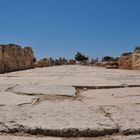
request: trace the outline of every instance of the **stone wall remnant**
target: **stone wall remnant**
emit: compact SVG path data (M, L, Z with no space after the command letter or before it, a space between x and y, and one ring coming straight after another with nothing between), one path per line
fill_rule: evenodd
M33 51L31 47L27 47L23 48L21 46L13 44L9 44L5 45L0 45L0 73L9 72L13 71L29 69L34 67L34 56Z
M138 52L133 53L132 58L132 65L133 69L138 70L140 70L140 52L136 51Z
M119 63L119 68L124 69L136 70L140 70L140 50L136 49L138 50L136 50L132 53L127 53L121 54L123 55L119 58L118 65Z
M118 61L119 68L122 69L131 69L129 70L133 69L132 64L132 54L130 53L124 53L126 54L122 54Z

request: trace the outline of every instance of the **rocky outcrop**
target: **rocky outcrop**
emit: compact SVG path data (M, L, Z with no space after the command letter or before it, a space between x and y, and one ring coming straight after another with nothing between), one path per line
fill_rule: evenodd
M33 51L31 47L27 47L23 48L21 46L13 44L9 44L7 45L0 45L0 73L9 72L14 71L27 69L35 67L34 66L34 56Z

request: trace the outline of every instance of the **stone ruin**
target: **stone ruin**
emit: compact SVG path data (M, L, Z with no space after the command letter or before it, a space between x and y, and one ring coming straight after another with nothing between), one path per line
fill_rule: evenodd
M47 67L54 66L54 62L55 63L53 59L51 58L44 58L42 59L38 60L40 61L36 61L35 66L36 67Z
M40 60L35 63L35 67L48 67L53 66L66 65L75 65L76 63L76 61L74 60L67 60L66 58L62 58L60 57L59 59L47 58L40 59Z
M133 53L129 52L131 53L125 53L120 56L122 57L120 57L118 62L119 68L124 69L136 70L140 70L140 50L138 49L136 49Z
M140 70L140 48L136 48L132 56L132 63L133 69Z
M29 69L34 67L34 56L33 51L31 47L27 47L23 48L21 46L13 44L8 44L6 45L0 45L0 73L15 71Z
M77 61L73 60L68 60L64 58L61 58L53 60L52 58L45 58L40 60L35 63L35 61L33 51L31 47L27 47L23 48L21 46L13 44L9 44L5 45L0 45L0 73L15 71L28 69L36 67L44 67L60 65L75 65ZM94 66L95 65L99 67L114 68L126 69L135 70L140 70L140 47L138 47L133 51L135 52L126 53L122 54L118 61L100 62L94 62Z
M130 52L128 53L123 53L120 57L118 61L119 68L122 69L127 69L132 70L133 69L132 64L132 55L134 55Z

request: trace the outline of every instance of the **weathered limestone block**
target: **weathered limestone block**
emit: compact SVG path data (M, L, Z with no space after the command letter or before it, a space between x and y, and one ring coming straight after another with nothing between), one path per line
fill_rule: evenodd
M134 51L134 53L125 53L125 55L123 55L119 58L118 65L119 63L119 68L123 69L127 69L140 70L140 51L136 50L138 51Z
M4 71L3 58L3 50L1 45L0 47L0 73Z
M132 57L132 61L133 69L138 70L140 70L140 52L135 52L137 53L133 53Z
M7 45L0 45L0 70L1 74L3 72L8 72L13 71L26 69L33 68L34 62L33 63L34 55L31 47L29 47L21 48L21 46L13 44L9 44Z
M127 55L123 55L119 58L118 62L119 68L124 69L131 69L129 70L133 69L132 62L132 54L125 54Z

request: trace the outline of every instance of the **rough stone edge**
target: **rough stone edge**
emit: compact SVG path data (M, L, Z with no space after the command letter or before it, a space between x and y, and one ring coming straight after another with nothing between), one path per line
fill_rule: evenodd
M107 129L103 129L95 130L87 128L87 129L70 128L58 129L46 129L35 127L37 128L30 128L19 124L15 124L15 127L11 128L10 128L4 124L4 128L6 129L0 130L0 133L10 134L23 133L27 135L35 135L33 136L37 135L46 136L63 137L96 137L110 135L118 134L119 133L119 129L117 128Z

